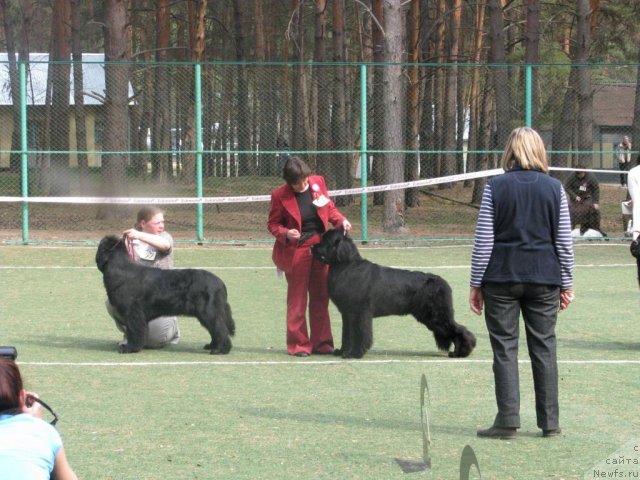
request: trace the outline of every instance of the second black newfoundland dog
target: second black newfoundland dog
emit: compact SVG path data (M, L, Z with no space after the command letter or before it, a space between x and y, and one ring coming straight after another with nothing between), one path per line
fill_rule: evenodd
M124 239L113 236L106 236L100 241L96 256L97 267L102 272L104 285L110 302L125 322L127 343L120 346L120 351L124 353L139 352L143 346L146 324L151 320L160 316L176 315L195 316L211 336L211 343L204 346L213 354L228 354L232 347L231 338L235 332L235 326L227 299L227 290L222 280L210 272L200 269L160 269L137 264L130 259Z
M433 274L380 266L362 258L352 240L341 229L332 229L325 233L320 243L312 247L312 256L329 264L328 287L330 298L342 315L343 324L341 349L335 352L345 358L361 358L373 345L372 321L375 317L410 314L432 331L438 348L448 352L452 344L455 348L449 352L449 357L467 357L475 347L476 340L473 334L463 326L455 322L451 288L445 280Z

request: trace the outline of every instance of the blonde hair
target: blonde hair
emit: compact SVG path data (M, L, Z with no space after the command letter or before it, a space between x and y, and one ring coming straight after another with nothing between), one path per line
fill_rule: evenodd
M536 169L548 174L549 169L546 152L543 140L536 131L528 127L519 127L512 131L507 141L502 157L502 167L506 172L516 165L524 170Z

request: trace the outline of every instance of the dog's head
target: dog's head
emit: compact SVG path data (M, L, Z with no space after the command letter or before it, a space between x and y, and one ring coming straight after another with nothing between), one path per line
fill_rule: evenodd
M322 237L321 242L311 247L312 254L315 258L324 262L330 265L335 265L341 263L345 263L356 260L360 258L357 248L351 238L347 236L346 232L341 229L331 229L324 233Z
M100 242L96 254L96 264L98 269L103 273L106 265L114 254L116 252L124 247L124 242L122 238L111 235L109 236L105 236Z

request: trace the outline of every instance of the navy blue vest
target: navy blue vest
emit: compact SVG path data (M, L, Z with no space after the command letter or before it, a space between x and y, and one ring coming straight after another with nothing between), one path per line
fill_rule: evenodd
M560 181L539 171L515 168L502 175L496 176L489 181L491 188L494 212L494 245L489 263L482 282L503 283L528 283L561 286L560 264L555 249L559 223L562 185Z

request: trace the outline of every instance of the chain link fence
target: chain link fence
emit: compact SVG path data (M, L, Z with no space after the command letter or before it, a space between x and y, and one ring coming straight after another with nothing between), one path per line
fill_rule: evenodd
M471 174L497 168L504 140L512 128L527 124L537 129L546 141L551 164L557 167L583 166L594 170L601 184L602 229L613 238L624 234L620 202L626 199L614 153L624 134L632 137L637 66L597 66L577 68L568 65L512 66L414 64L212 63L108 63L98 54L84 56L82 63L47 62L46 55L32 56L31 62L0 62L0 200L0 240L7 242L91 242L130 227L141 204L158 203L165 212L167 228L178 241L249 243L272 242L266 227L270 191L281 184L280 172L287 155L298 154L326 178L330 189L341 191L333 199L354 225L354 237L369 241L468 240L472 237L485 176ZM401 219L400 228L385 228L385 191L344 190L387 185L402 193L394 211ZM551 172L565 179L564 169ZM584 80L590 94L585 101Z

